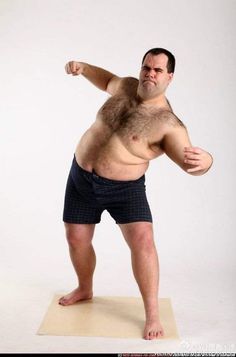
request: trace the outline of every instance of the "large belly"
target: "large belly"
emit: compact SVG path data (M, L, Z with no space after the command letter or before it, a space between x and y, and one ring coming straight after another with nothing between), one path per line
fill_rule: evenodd
M141 143L137 138L123 138L116 134L106 131L106 127L95 127L90 128L84 135L78 145L75 153L78 164L86 170L90 171L94 170L98 175L112 179L121 180L133 180L137 179L143 175L147 169L149 164L149 160L156 156L155 153L145 147L145 143Z

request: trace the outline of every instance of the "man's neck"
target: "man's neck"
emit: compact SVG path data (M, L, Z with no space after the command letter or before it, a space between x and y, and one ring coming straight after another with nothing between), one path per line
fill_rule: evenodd
M140 97L139 97L142 104L149 106L165 107L169 107L169 105L168 101L165 96L166 95L160 95L160 96L148 99L143 99Z

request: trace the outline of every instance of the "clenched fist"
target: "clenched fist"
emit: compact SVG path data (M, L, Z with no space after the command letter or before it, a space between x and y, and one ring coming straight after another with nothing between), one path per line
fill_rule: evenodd
M71 61L66 64L65 69L67 74L72 74L74 76L82 74L85 64L82 62Z

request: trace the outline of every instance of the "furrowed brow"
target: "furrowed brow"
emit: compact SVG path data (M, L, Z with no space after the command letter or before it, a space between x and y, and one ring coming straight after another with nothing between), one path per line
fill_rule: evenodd
M152 69L147 65L143 65L142 68L148 70Z
M156 68L153 68L156 72L160 71L158 72L163 72L164 71L163 68L159 67L154 67ZM150 70L152 69L151 67L147 65L143 65L142 68L149 71Z
M163 69L160 67L154 68L155 71L159 71L163 72Z

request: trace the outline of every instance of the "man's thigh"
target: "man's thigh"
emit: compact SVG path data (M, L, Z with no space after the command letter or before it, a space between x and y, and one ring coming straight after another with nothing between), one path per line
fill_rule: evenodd
M93 237L95 228L95 224L81 224L69 223L65 223L66 236L68 240L71 244L73 242L77 243L76 242L86 243L86 244L91 242Z

